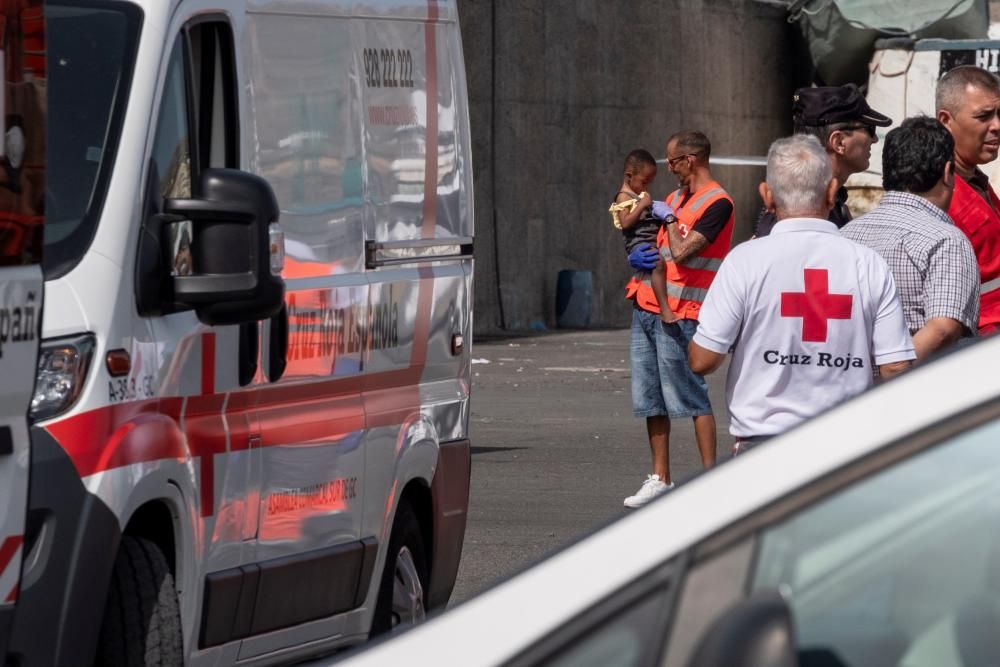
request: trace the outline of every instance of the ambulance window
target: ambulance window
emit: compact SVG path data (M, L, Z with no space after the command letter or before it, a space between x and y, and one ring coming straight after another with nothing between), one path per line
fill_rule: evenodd
M175 43L168 68L162 96L156 133L154 141L152 159L155 164L160 184L160 193L163 198L191 198L191 169L190 140L187 111L183 40L179 39Z
M219 167L238 168L237 132L238 124L233 39L230 27L225 22L200 20L188 28L192 59L194 110L197 130L198 162L201 167Z
M24 187L24 197L44 190L44 269L47 279L57 278L72 269L88 249L99 222L117 154L123 119L128 101L143 12L136 6L92 0L45 0L45 64L42 72L35 71L33 80L17 84L22 92L7 99L6 122L19 115L25 122L26 146L24 176L36 184L44 176L45 188ZM45 142L31 132L33 120L40 119L47 133ZM48 98L44 116L38 104ZM47 173L35 167L44 163Z

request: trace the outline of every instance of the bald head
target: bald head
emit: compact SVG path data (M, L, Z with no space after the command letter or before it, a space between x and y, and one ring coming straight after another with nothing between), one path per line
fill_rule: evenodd
M672 142L676 142L676 149L695 156L698 161L703 162L707 164L711 153L711 145L709 139L703 132L695 130L686 130L673 134L667 141L668 147Z
M970 88L1000 95L1000 79L995 75L984 69L975 66L967 65L954 68L947 73L939 80L936 91L935 103L937 111L945 110L954 115L959 112L965 101L968 89Z

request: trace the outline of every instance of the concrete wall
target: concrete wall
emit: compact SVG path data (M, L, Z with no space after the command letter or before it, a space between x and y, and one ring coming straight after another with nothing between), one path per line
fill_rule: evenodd
M622 297L630 273L620 233L612 227L607 208L621 183L622 159L632 148L643 147L662 158L669 134L684 129L701 129L709 135L716 155L762 155L772 140L790 131L790 94L801 81L801 61L793 55L795 35L780 9L744 0L459 0L471 108L476 196L476 329L479 333L555 326L556 279L562 268L593 271L592 327L627 325L631 306ZM762 168L719 167L714 174L737 202L737 238L746 239L760 204L755 185L764 177ZM651 189L654 196L663 199L677 184L664 165Z

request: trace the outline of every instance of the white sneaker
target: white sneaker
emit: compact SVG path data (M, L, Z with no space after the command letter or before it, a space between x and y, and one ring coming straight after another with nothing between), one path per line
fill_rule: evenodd
M660 480L659 474L648 475L639 490L635 495L627 497L624 501L624 506L630 508L638 508L643 506L662 494L670 490L674 487L673 483L667 484Z

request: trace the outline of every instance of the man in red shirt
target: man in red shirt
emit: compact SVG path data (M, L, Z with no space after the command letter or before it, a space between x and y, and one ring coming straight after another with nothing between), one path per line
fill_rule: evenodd
M988 335L1000 330L1000 200L979 166L996 159L1000 150L1000 79L986 70L972 66L961 66L950 71L939 81L936 93L937 119L949 130L955 141L955 170L958 176L948 214L971 241L979 267L981 288L979 335Z

